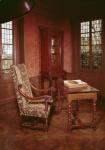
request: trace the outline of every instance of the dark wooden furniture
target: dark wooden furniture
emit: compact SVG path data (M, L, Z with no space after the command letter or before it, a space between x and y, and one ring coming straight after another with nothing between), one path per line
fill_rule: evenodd
M96 116L95 118L96 112L96 108L97 92L100 91L90 86L89 86L86 88L82 89L78 91L70 91L70 89L69 88L65 88L65 94L67 99L68 107L68 120L67 129L69 130L81 128L93 128L95 129L96 127L95 122ZM74 112L72 108L72 103L73 101L77 101L78 102L77 105L79 102L80 101L85 101L87 100L91 100L93 103L93 107L92 111L93 109L92 121L88 123L83 123L80 119L78 115L79 111L79 110L78 106L77 108Z

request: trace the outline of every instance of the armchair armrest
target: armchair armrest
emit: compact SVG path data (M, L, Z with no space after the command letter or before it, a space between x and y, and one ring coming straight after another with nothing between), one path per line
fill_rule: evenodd
M51 92L51 95L52 97L53 87L51 87L44 89L38 88L33 85L32 84L30 81L31 88L36 91L39 92L48 93L46 92Z
M52 103L52 99L51 96L47 95L40 96L32 97L27 95L21 90L22 86L23 85L18 85L17 91L25 98L26 98L29 103Z

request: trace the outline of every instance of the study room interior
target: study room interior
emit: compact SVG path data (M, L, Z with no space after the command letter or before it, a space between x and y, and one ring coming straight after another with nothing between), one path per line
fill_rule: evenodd
M105 68L105 2L102 0L49 0L19 0L8 2L8 0L1 0L0 3L0 146L2 150L45 150L70 150L103 150L105 146Z

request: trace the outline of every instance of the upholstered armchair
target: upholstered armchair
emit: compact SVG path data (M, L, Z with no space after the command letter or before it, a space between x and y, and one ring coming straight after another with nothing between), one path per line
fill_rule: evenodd
M50 114L51 108L53 101L53 99L51 95L46 94L48 90L49 91L52 92L52 88L46 89L47 90L39 89L31 84L31 83L28 76L27 71L25 64L18 64L16 65L12 65L11 67L11 71L15 88L17 100L18 106L19 108L19 112L22 119L22 125L27 127L38 128L42 127L42 123L41 125L42 122L44 126L43 126L47 131L48 127L48 121ZM35 91L43 92L43 95L39 96L34 96L32 92L32 88L33 89L35 94ZM28 122L27 120L28 117Z

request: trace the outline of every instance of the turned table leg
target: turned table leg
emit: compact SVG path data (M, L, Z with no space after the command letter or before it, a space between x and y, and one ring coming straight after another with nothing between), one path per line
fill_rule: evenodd
M93 127L96 128L95 124L96 116L96 99L93 99L93 118L92 119Z
M72 114L72 110L71 105L70 103L68 106L68 120L67 129L69 130L70 129L71 131L72 127L72 116L71 118Z

